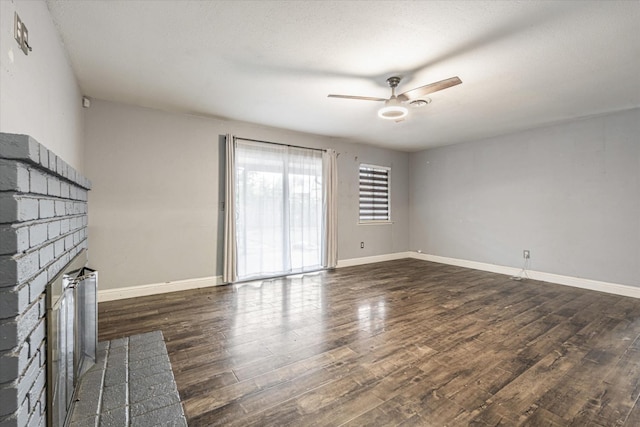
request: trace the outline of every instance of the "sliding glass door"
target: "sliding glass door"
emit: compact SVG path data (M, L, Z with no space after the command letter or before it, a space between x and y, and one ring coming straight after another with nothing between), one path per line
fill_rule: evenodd
M265 144L237 139L235 149L235 233L237 249L237 276L238 280L302 272L321 268L323 261L323 160L321 151L272 144Z

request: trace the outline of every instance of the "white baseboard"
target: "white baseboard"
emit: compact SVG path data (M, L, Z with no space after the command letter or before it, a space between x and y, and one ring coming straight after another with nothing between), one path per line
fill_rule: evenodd
M516 268L492 264L466 260L446 257L415 252L409 252L411 258L419 259L438 263L457 266L479 270L492 272L512 276L519 273L520 269Z
M355 258L342 260L338 260L337 268L348 267L372 263L394 260L412 257L413 252L398 252L400 253L395 253L380 255L359 258Z
M98 302L102 302L130 298L166 293L194 289L222 285L222 276L208 277L175 281L155 284L140 285L124 288L98 290Z
M635 298L640 298L640 287L619 284L569 276L555 274L537 271L527 270L527 274L530 279L575 287ZM410 252L410 257L434 262L479 270L493 272L510 276L517 275L521 270L517 268L459 259L414 252Z
M389 254L341 260L338 261L337 268L348 267L407 258L412 258L502 274L510 276L517 275L521 270L517 268L439 256L409 251ZM221 275L209 277L175 281L155 284L141 285L124 288L98 290L98 301L101 302L152 295L185 290L216 286L223 284ZM527 270L527 274L531 279L575 287L635 298L640 298L640 287L611 283L576 277L566 276L543 272Z

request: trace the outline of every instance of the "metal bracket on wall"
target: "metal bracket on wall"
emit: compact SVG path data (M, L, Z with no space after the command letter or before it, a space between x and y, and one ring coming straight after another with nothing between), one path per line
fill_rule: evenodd
M14 22L14 36L18 44L25 55L28 55L28 52L33 50L29 44L28 39L28 30L16 12L14 14L15 17Z

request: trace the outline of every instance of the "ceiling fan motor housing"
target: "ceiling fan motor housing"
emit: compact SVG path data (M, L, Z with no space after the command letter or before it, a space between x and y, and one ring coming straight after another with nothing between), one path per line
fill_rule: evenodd
M387 81L388 85L392 88L396 88L399 84L401 80L401 78L397 76L393 76L387 79Z

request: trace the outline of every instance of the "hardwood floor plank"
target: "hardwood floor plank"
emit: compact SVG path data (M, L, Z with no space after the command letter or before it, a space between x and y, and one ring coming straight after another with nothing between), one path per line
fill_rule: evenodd
M371 426L395 426L400 422L408 418L402 418L403 414L396 412L385 413L379 406L373 409L355 417L340 426L350 427Z
M270 388L243 399L241 404L248 413L256 414L268 409L273 408L289 400L294 399L298 402L297 411L302 414L313 412L316 408L320 408L331 401L330 395L341 396L349 389L357 387L358 383L350 378L342 378L326 369L311 371L279 386Z
M358 425L537 426L640 425L640 300L528 280L517 283L502 275L410 259L405 259L298 276L108 302L99 304L99 340L112 339L155 330L162 330L189 426L241 426Z
M407 423L420 422L419 425L444 425L466 413L463 408L444 396L440 394L435 390L424 389L421 391L415 390L409 395L403 395L404 399L407 403L403 405L405 411L414 412L414 416L401 424L399 425L404 425Z
M624 426L626 427L639 426L640 424L640 406L638 401L637 399L633 407L629 413L626 420L625 419Z
M583 407L579 414L575 419L574 423L583 420L613 420L616 425L624 425L640 395L640 351L633 349L626 352L598 385L592 393L598 395L598 404L593 404L593 400Z
M514 421L520 421L530 416L532 409L538 408L536 403L540 396L545 394L559 383L567 372L580 361L584 354L578 351L565 350L561 351L554 350L511 382L498 391L491 399L487 400L488 406L501 406L506 408L516 417Z
M532 413L520 426L525 427L562 427L566 426L566 420L542 408L536 408Z
M539 400L540 405L551 412L561 416L568 421L572 420L576 423L600 422L602 410L609 410L610 394L608 390L612 388L615 392L629 390L629 385L624 387L626 381L633 380L637 373L629 375L619 368L620 362L624 356L635 352L628 344L634 340L630 337L638 332L635 323L607 317L602 321L594 322L581 330L582 335L578 340L581 349L586 352L579 365L568 372L562 384L550 391ZM614 418L622 425L638 396L629 395L624 400L616 401L615 406L625 402L623 413L609 414L605 419ZM578 334L567 341L572 345ZM589 337L589 340L582 341L582 337Z
M291 397L302 393L310 388L317 387L325 383L336 379L336 375L328 372L327 367L335 363L342 363L345 359L358 357L347 348L339 348L310 359L270 371L260 376L234 384L217 390L222 400L213 399L207 394L202 394L189 399L184 402L185 410L194 417L211 418L210 410L216 409L232 402L242 408L262 407L267 408ZM268 404L266 399L269 399L275 403ZM289 397L283 398L288 393Z

